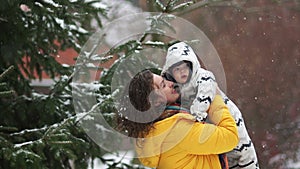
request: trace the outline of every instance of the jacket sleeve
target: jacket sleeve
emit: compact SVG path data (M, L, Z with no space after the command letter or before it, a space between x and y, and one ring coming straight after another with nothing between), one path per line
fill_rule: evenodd
M216 94L217 82L216 84L215 78L212 72L205 70L201 68L198 73L198 78L192 83L196 83L194 85L196 88L197 93L195 98L192 103L190 108L191 112L191 114L195 116L198 121L203 121L207 118L207 113L206 113L209 108L212 101L213 101Z
M209 117L213 124L201 123L183 119L179 120L174 129L173 134L183 134L185 135L180 142L178 146L192 154L218 154L230 151L238 144L238 133L235 121L230 114L220 95L216 95L216 96L210 107L209 112Z

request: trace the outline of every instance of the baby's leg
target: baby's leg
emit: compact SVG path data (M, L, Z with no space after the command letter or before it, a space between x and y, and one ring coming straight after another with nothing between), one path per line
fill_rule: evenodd
M241 113L237 106L230 100L228 99L224 93L222 93L223 98L230 111L236 122L238 130L239 138L240 139L238 144L236 148L228 153L227 154L230 169L259 169L259 167L256 152L253 144L250 137L249 136Z

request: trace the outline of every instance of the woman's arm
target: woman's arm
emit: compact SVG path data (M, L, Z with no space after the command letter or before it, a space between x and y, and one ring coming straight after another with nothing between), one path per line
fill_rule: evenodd
M174 128L173 134L187 134L184 138L179 144L179 146L192 154L218 154L230 151L237 145L238 141L238 133L236 125L234 120L230 114L228 108L224 103L220 95L216 95L215 99L214 99L208 112L210 120L215 124L205 124L182 119L182 120L178 121L176 129Z

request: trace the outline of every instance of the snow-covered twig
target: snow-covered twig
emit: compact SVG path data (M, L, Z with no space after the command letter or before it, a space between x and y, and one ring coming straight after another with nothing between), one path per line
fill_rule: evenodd
M5 77L9 74L14 70L14 66L10 66L9 68L4 71L4 72L0 74L0 80L1 82L4 78Z
M45 126L41 128L29 129L25 129L21 131L15 133L11 133L10 136L20 136L26 134L38 132L42 132L46 130L46 129L49 127Z

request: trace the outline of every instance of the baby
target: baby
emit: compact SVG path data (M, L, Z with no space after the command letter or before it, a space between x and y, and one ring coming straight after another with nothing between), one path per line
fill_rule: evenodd
M200 122L205 122L207 115L207 111L216 94L217 86L213 73L202 68L195 53L190 46L183 42L179 42L169 47L166 58L166 62L163 68L162 75L167 79L176 82L179 86L182 94L181 97L181 102L182 106L190 106L191 114ZM254 146L249 136L241 113L237 106L222 92L220 91L224 100L236 122L239 134L239 142L236 148L227 153L229 168L236 169L240 168L243 169L258 169L259 167L257 158Z

